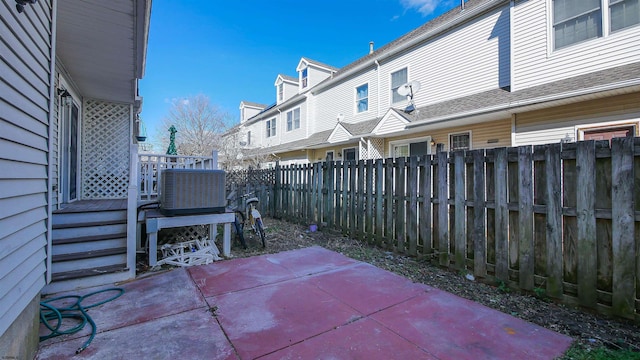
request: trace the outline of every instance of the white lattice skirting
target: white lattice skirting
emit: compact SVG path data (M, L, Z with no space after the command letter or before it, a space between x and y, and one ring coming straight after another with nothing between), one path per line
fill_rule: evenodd
M87 199L119 199L127 197L127 189L129 182L130 146L130 128L131 106L126 104L120 104L91 100L86 100L84 104L84 111L82 133L82 198Z

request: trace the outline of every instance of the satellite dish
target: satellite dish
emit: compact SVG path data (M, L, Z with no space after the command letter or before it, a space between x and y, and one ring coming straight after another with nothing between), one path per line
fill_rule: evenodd
M413 97L413 95L419 91L421 87L421 84L417 81L411 81L400 86L397 90L398 94L402 95L403 96L408 96L411 100Z

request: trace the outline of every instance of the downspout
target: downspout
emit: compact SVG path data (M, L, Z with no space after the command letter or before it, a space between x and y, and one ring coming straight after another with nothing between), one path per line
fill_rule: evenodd
M55 83L56 76L55 75L56 44L57 22L57 0L52 0L51 33L50 65L49 88L49 107L48 122L49 126L48 133L48 166L47 197L48 201L47 210L47 233L47 237L46 277L46 284L51 283L52 269L52 211L53 173L53 157L54 149L52 149L54 136L54 98L57 94Z
M381 107L380 100L380 93L381 95L380 86L380 65L378 60L377 58L374 62L376 66L377 78L377 97L376 114L376 118L380 118L380 105Z

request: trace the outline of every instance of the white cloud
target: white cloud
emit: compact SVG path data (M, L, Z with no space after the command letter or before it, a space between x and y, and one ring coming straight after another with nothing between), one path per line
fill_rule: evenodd
M433 13L436 8L440 3L449 2L445 0L402 0L400 1L405 10L415 9L423 16L427 16Z

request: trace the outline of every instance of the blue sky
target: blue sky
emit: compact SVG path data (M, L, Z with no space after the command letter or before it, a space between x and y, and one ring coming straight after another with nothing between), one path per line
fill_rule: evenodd
M187 0L183 1L153 0L145 75L140 84L140 92L144 99L142 116L148 135L153 138L164 117L168 114L172 100L202 94L208 96L212 103L231 115L236 124L239 120L239 103L243 100L266 104L275 103L275 90L273 85L278 74L297 76L295 69L302 56L340 68L368 54L370 40L377 49L450 9L461 4L459 0L340 0L307 1L303 0L259 0L235 1Z

